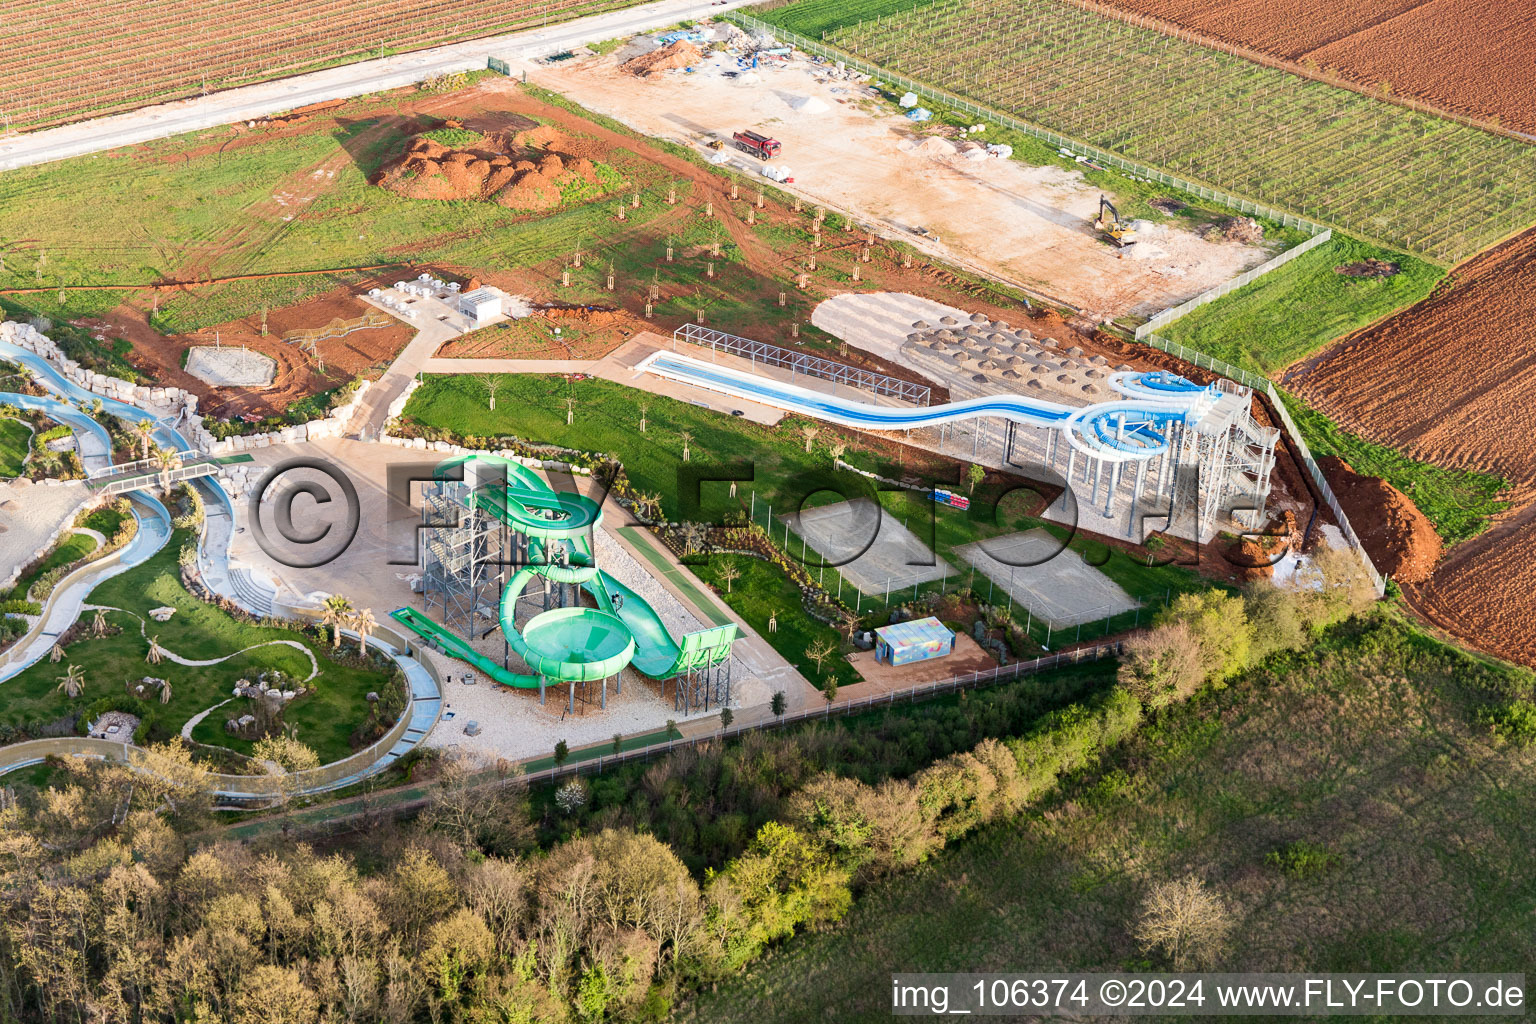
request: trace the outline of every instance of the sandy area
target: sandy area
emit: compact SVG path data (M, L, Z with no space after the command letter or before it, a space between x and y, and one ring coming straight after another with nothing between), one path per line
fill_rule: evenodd
M863 86L824 77L817 66L799 60L782 69L758 69L756 82L723 77L737 68L734 56L714 55L692 73L661 73L641 79L620 70L615 54L529 68L529 80L649 134L693 145L746 128L773 135L784 147L772 164L792 168L794 192L883 225L887 232L999 277L1057 297L1096 316L1147 315L1191 297L1263 261L1268 254L1256 247L1206 242L1185 231L1151 225L1136 246L1122 252L1100 241L1092 225L1100 193L1075 171L992 158L967 158L974 144L914 134L911 123L875 102ZM733 149L725 149L733 169L756 175L762 162ZM942 239L937 245L911 233L922 226ZM821 113L801 109L809 97L827 105Z
M8 579L34 557L39 550L51 540L55 533L91 495L82 481L45 485L20 479L0 484L0 580Z
M959 547L955 552L998 584L992 602L1001 603L1009 593L1035 617L1046 620L1054 630L1094 621L1136 608L1139 603L1099 570L1087 564L1079 553L1062 548L1060 542L1040 529Z
M794 515L778 517L801 536L810 549L838 568L846 579L866 595L885 595L893 585L896 590L953 575L954 570L941 560L898 519L867 498L814 508Z

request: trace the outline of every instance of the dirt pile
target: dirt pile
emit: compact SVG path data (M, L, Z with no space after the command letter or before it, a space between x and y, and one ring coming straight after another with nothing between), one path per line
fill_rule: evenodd
M491 133L469 147L453 148L421 135L412 140L401 158L377 174L374 183L407 198L445 200L486 200L519 210L551 210L562 204L562 186L576 182L592 184L599 181L593 158L601 155L601 148L590 140L573 139L546 125L512 134Z
M1372 257L1363 261L1340 265L1334 267L1335 272L1345 276L1361 278L1384 278L1396 275L1400 269L1398 264Z
M661 71L682 69L694 65L703 59L703 53L698 46L686 40L680 40L652 52L632 58L621 65L622 70L640 77L645 77Z
M1216 242L1233 242L1245 244L1256 244L1262 242L1264 237L1263 228L1254 218L1238 216L1227 218L1202 230L1199 235L1207 241Z
M1358 474L1346 462L1328 455L1318 461L1353 527L1378 570L1402 583L1421 583L1429 578L1442 553L1442 544L1431 523L1411 500L1382 479Z

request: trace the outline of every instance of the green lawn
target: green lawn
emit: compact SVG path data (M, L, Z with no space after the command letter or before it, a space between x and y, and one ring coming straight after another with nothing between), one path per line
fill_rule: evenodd
M839 654L845 641L835 629L802 613L801 592L782 570L759 559L742 556L713 555L707 565L696 569L701 577L716 585L721 596L734 612L809 680L821 687L827 678L834 678L839 687L861 681L861 675ZM728 595L718 575L719 566L727 559L733 560L741 572ZM834 644L834 654L825 660L820 671L806 653L814 645L825 640ZM777 631L769 632L769 617L777 612Z
M67 565L90 554L98 548L99 541L87 533L71 532L37 566L19 579L12 593L13 597L24 597L29 589L44 573L61 566Z
M1498 742L1477 719L1471 659L1379 619L1367 628L1347 627L1312 650L1295 654L1149 720L1137 736L1018 817L984 827L911 873L866 890L840 925L788 940L774 955L700 995L679 1019L724 1024L765 1019L814 1020L835 1005L839 1022L889 1021L892 971L1164 971L1167 962L1142 952L1131 933L1150 885L1192 873L1226 902L1234 925L1217 971L1433 971L1471 963L1483 970L1518 970L1536 958L1536 933L1530 926L1536 879L1528 867L1536 820L1536 767L1527 748ZM1530 674L1505 668L1510 684L1530 693ZM1287 853L1317 850L1309 870Z
M1406 255L1387 251L1337 234L1333 239L1248 285L1182 317L1158 332L1162 336L1217 358L1266 375L1273 375L1283 368L1318 351L1337 338L1424 298L1445 274L1441 268ZM1337 273L1334 268L1372 258L1398 264L1400 272L1388 278L1356 278Z
M109 613L109 619L123 631L115 636L83 639L69 646L61 663L41 662L0 686L4 701L0 721L12 726L49 723L100 698L123 695L145 675L170 680L173 695L167 705L158 704L158 693L151 694L150 712L159 720L149 739L176 735L191 716L227 698L235 681L275 667L300 680L312 672L308 656L286 645L261 647L212 666L183 666L166 660L155 666L146 662L147 636L157 637L162 647L190 660L215 659L270 640L298 641L317 655L320 673L313 684L318 692L292 704L284 720L298 727L298 738L315 749L326 762L351 754L347 736L368 716L367 691L383 689L389 682L387 674L339 665L324 656L325 648L292 631L240 623L222 611L193 597L180 583L177 564L178 550L188 534L178 530L164 550L148 561L97 586L89 601L122 610ZM194 736L201 741L246 752L250 744L225 736L222 723L232 705L209 716ZM73 702L56 689L58 678L71 663L85 670L84 695ZM161 624L147 618L148 610L165 605L178 609L170 620Z
M491 439L504 436L618 455L635 488L660 494L667 517L723 522L725 512L739 507L755 489L759 511L768 503L781 507L807 497L808 480L831 479L831 459L819 442L806 454L803 435L789 422L770 428L670 398L648 394L600 379L573 381L545 375L501 375L495 411L488 410L485 389L470 375L428 375L403 412L403 419L430 437L433 427L458 435ZM726 481L696 482L710 465L739 467L738 499L730 499ZM836 478L839 486L868 488L868 482L845 471ZM690 462L682 462L682 432L691 433ZM844 460L873 466L873 459L850 450ZM575 398L573 424L566 425L565 397ZM646 433L639 432L639 404L648 405Z
M15 419L0 417L0 479L10 479L20 476L30 449L32 430L27 424Z
M1507 481L1490 474L1444 467L1411 458L1391 448L1364 439L1339 427L1325 416L1306 407L1300 400L1282 392L1287 406L1315 457L1333 455L1341 458L1359 473L1380 477L1411 498L1415 505L1428 517L1447 547L1479 535L1489 527L1491 519L1510 508L1510 502L1499 499Z

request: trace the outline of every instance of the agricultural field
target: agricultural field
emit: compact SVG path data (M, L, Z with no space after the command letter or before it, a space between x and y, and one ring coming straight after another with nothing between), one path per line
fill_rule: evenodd
M1536 98L1528 58L1536 48L1536 19L1529 4L1499 0L1381 0L1367 5L1338 0L1242 0L1213 4L1200 0L1100 0L1105 6L1132 15L1145 15L1229 45L1242 47L1291 63L1308 73L1334 76L1359 88L1424 103L1452 113L1525 133L1536 133Z
M219 5L215 17L207 6L186 0L126 6L97 0L2 0L0 18L12 38L27 41L0 56L0 130L33 128L138 107L150 101L178 98L420 48L596 14L629 6L632 0L524 0L492 5L458 5L439 0L392 0L383 4L336 0L310 4L296 0L235 0Z
M1529 297L1536 284L1536 231L1530 231L1458 268L1428 299L1366 330L1349 336L1317 357L1297 365L1286 377L1287 386L1350 432L1438 466L1502 477L1508 486L1501 498L1513 506L1485 533L1452 549L1428 583L1407 590L1413 605L1445 629L1485 649L1528 663L1536 659L1531 627L1536 620L1536 554L1528 524L1536 510L1536 457L1527 441L1526 421L1535 396L1536 324Z
M792 30L820 30L826 43L866 61L1129 158L1289 211L1446 265L1456 263L1536 217L1536 149L1518 141L1268 67L1150 29L1090 12L1063 0L945 0L916 7L892 2L850 8L833 0L805 0L765 13L770 21Z

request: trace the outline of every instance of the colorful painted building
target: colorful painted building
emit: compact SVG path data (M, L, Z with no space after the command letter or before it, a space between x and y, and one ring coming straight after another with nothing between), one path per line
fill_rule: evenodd
M953 653L956 635L938 619L932 616L881 627L875 630L876 638L876 660L894 666L941 657Z

